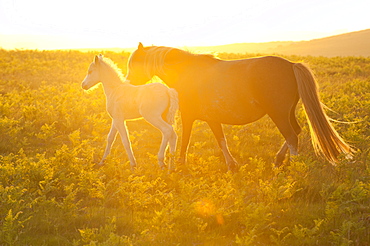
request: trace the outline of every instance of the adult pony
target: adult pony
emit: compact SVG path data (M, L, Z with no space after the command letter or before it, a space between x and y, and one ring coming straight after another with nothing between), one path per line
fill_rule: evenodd
M302 131L295 117L295 109L299 98L301 98L307 115L314 148L316 152L322 154L331 162L337 162L339 154L352 155L352 150L339 135L330 123L328 117L323 110L318 94L315 78L307 66L300 63L294 63L279 57L271 56L247 59L227 61L218 59L210 55L194 54L175 48L157 46L145 47L140 42L138 48L133 52L128 63L128 72L127 79L134 84L143 84L155 75L162 79L168 86L177 90L179 95L179 102L183 128L182 133L182 144L179 159L185 161L185 157L193 122L197 119L206 121L213 132L222 151L229 169L235 169L236 162L230 153L224 135L221 124L241 125L253 122L268 114L286 140L276 156L276 164L281 165L289 148L291 155L298 155L298 134Z
M178 107L178 96L176 91L167 87L163 84L157 83L139 86L135 86L125 81L120 69L111 60L100 55L95 57L88 69L88 73L82 83L82 88L87 90L101 82L103 86L106 98L107 111L113 120L111 128L108 135L107 144L103 157L100 163L102 165L109 153L118 131L119 132L124 146L128 155L132 170L136 165L136 160L133 154L127 131L125 124L126 120L141 118L142 117L162 132L162 142L158 154L158 162L161 169L165 166L164 161L164 157L167 144L169 144L171 154L169 167L171 170L176 147L177 136L171 125L174 121L174 117Z

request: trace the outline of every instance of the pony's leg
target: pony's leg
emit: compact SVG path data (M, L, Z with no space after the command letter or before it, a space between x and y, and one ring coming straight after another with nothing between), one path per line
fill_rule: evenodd
M176 152L177 142L177 136L176 132L175 132L172 127L172 132L169 141L169 145L171 157L170 160L169 170L175 170L175 162L174 160Z
M219 146L221 149L225 158L229 170L234 171L235 171L237 167L237 163L234 158L231 154L228 148L227 142L223 132L222 126L220 123L208 122L207 122L215 136Z
M286 141L284 141L284 143L276 155L275 160L275 165L278 167L282 165L285 158L286 153L289 148Z
M133 153L130 141L129 140L126 126L124 121L123 120L118 121L114 120L114 125L115 127L118 131L121 137L122 142L124 146L130 162L131 169L134 169L132 168L136 167L136 160L133 154Z
M286 153L289 148L287 142L285 141L278 153L277 152L275 163L276 166L280 166L282 165L285 158ZM291 109L290 114L290 123L294 130L297 136L300 134L301 130L301 128L298 122L297 121L295 114L295 106Z
M189 143L191 133L194 120L187 117L183 114L181 114L182 126L182 134L181 147L180 152L179 161L181 164L185 164L186 162L186 155Z
M103 165L105 160L110 153L111 147L113 143L115 140L117 134L117 130L114 125L113 122L109 133L107 139L107 143L104 154L100 163L99 164L99 165Z
M276 164L280 166L285 157L285 155L288 149L290 150L290 154L293 155L297 155L298 153L298 135L295 129L292 124L296 124L292 122L291 122L289 118L290 117L285 117L285 118L281 116L279 117L271 117L271 114L270 116L274 122L285 139L285 142L280 150L277 155L276 160ZM300 128L298 124L295 119L295 123L296 122L298 127Z
M165 153L165 151L168 143L170 143L170 152L171 156L170 161L170 168L172 168L173 163L173 157L175 153L176 141L177 137L175 132L170 124L164 121L162 117L159 114L158 116L150 115L152 116L146 115L144 117L148 122L161 131L162 135L162 140L158 154L158 163L161 169L165 167L164 161Z

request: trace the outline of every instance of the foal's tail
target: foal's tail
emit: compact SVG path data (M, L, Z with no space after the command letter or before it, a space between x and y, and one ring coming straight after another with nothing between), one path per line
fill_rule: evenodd
M312 73L308 67L300 63L293 64L294 73L297 81L298 91L303 103L306 113L310 129L312 143L316 153L318 154L322 154L332 163L338 162L338 155L343 154L348 158L352 157L353 150L339 135L337 131L333 127L329 121L330 119L323 110L319 97L316 81Z
M172 88L169 88L167 92L170 100L169 105L168 113L167 113L166 117L166 121L170 124L172 125L175 121L174 119L177 111L179 107L178 102L178 94L176 90Z

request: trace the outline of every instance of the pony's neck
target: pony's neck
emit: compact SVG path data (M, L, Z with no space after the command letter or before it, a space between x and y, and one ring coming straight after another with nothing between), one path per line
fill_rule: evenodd
M175 87L179 79L180 78L184 76L187 72L188 64L181 62L176 62L178 63L166 64L164 65L165 69L160 72L156 72L158 73L154 74L158 77L166 84L170 87Z
M168 86L171 87L173 87L177 80L177 76L170 76L172 75L168 73L164 75L155 75L158 77Z
M158 47L157 50L153 50L153 53L149 59L150 63L148 70L150 75L156 75L170 87L176 87L179 78L186 76L191 70L195 69L199 70L200 67L206 67L214 62L219 61L211 55L195 55L189 52L184 51L174 48Z

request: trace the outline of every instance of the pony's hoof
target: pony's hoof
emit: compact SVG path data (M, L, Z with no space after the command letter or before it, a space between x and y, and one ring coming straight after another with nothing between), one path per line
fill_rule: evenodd
M279 168L283 166L284 164L284 162L282 161L277 161L277 159L274 163L274 167L277 168Z
M178 157L177 163L179 163L181 165L185 165L186 163L186 158L184 157L180 157L179 159Z
M98 162L94 163L93 168L95 169L99 169L105 165L105 163L103 162L96 163Z
M137 165L135 164L131 165L130 164L130 168L133 173L137 168Z
M288 163L290 164L296 162L300 160L298 155L291 155L289 158L289 162Z
M175 166L174 165L170 165L168 168L168 172L169 174L175 172L176 170Z
M164 162L165 161L159 160L158 163L159 168L162 170L168 169L167 168L167 167Z
M238 163L234 161L233 162L229 162L228 165L228 171L230 171L234 173L238 171Z
M286 155L281 155L277 154L275 158L275 163L274 161L275 167L279 168L280 167L284 164L285 156Z

